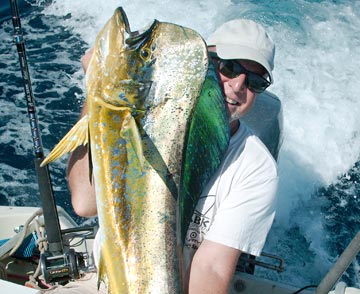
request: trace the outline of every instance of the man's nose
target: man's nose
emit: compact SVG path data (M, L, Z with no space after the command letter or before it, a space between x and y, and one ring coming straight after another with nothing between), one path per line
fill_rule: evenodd
M235 93L240 92L246 90L246 74L240 74L240 75L234 78L229 80L228 83L232 89Z

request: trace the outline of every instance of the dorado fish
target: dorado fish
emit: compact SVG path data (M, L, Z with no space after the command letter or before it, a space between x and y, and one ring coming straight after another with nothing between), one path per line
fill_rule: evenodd
M131 32L125 12L119 7L97 36L93 54L86 76L87 102L87 113L58 144L42 164L51 162L82 144L89 146L89 161L95 185L99 223L101 230L101 250L98 271L99 281L106 281L108 293L155 293L182 293L182 246L193 208L203 187L219 165L229 140L228 118L214 68L209 65L206 45L200 35L190 29L174 24L155 21L144 31Z

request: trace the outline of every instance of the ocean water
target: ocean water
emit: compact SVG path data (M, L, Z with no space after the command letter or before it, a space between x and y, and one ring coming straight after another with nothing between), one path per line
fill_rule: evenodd
M22 25L26 41L27 54L44 148L46 155L77 120L85 96L80 58L86 49L92 46L96 35L117 6L122 6L126 12L133 30L141 29L154 19L172 22L193 28L206 37L224 21L240 17L252 19L264 25L276 44L276 62L274 74L275 83L269 89L282 100L284 119L284 140L279 157L280 184L278 194L277 215L263 251L283 257L286 269L281 273L259 268L255 271L257 275L300 287L319 283L339 255L359 230L360 172L360 123L359 89L360 47L360 1L345 0L321 1L289 0L285 1L249 0L217 1L213 0L129 1L83 1L63 0L59 1L29 0L33 7L22 15ZM13 30L11 21L4 21L0 27L0 205L36 206L40 204L36 177L33 167L33 149L16 49L12 41ZM72 211L66 180L66 157L51 165L50 170L57 204L63 206L79 223L85 220L76 217ZM358 261L354 260L341 279L350 285L360 286Z

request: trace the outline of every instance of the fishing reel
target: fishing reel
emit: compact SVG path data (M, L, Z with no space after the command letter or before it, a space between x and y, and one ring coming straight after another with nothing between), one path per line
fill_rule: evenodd
M46 283L56 283L65 284L70 280L79 279L83 273L95 271L94 263L86 245L86 239L94 239L97 230L97 226L90 226L88 227L81 227L62 230L63 240L64 245L63 250L59 251L51 250L41 254L40 257L40 264L43 276ZM81 253L70 247L77 247L82 244L85 245Z
M73 249L69 249L61 255L52 256L48 253L40 254L40 263L44 279L46 283L65 283L70 280L75 279L79 279L82 273L92 271L90 270L94 268L91 262L89 262L89 256L87 252L77 252Z

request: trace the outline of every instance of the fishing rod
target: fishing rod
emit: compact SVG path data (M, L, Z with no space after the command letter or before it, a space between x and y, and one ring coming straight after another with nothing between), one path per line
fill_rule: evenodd
M47 167L39 167L44 158L44 154L42 144L34 99L28 66L25 48L25 41L22 31L18 7L17 0L10 0L13 28L14 26L14 41L16 45L20 63L20 67L22 75L26 101L27 103L27 110L30 123L32 137L34 150L34 161L39 187L40 196L42 205L45 225L49 247L49 252L54 255L57 254L62 254L64 250L63 243L59 221L49 172Z
M95 236L96 228L92 227L73 228L68 230L61 230L49 172L47 165L41 168L41 164L44 159L44 155L34 99L26 54L24 37L22 32L17 0L10 0L12 19L14 30L14 41L16 45L19 58L27 106L27 110L29 118L34 150L34 161L39 187L40 197L43 210L43 214L48 244L48 250L44 253L40 254L40 263L44 278L47 283L52 283L56 282L65 283L71 279L78 279L81 272L93 271L93 266L87 252L77 252L72 248L70 248L69 240L73 234L79 231L83 231L83 234L77 233L85 239L91 239Z

